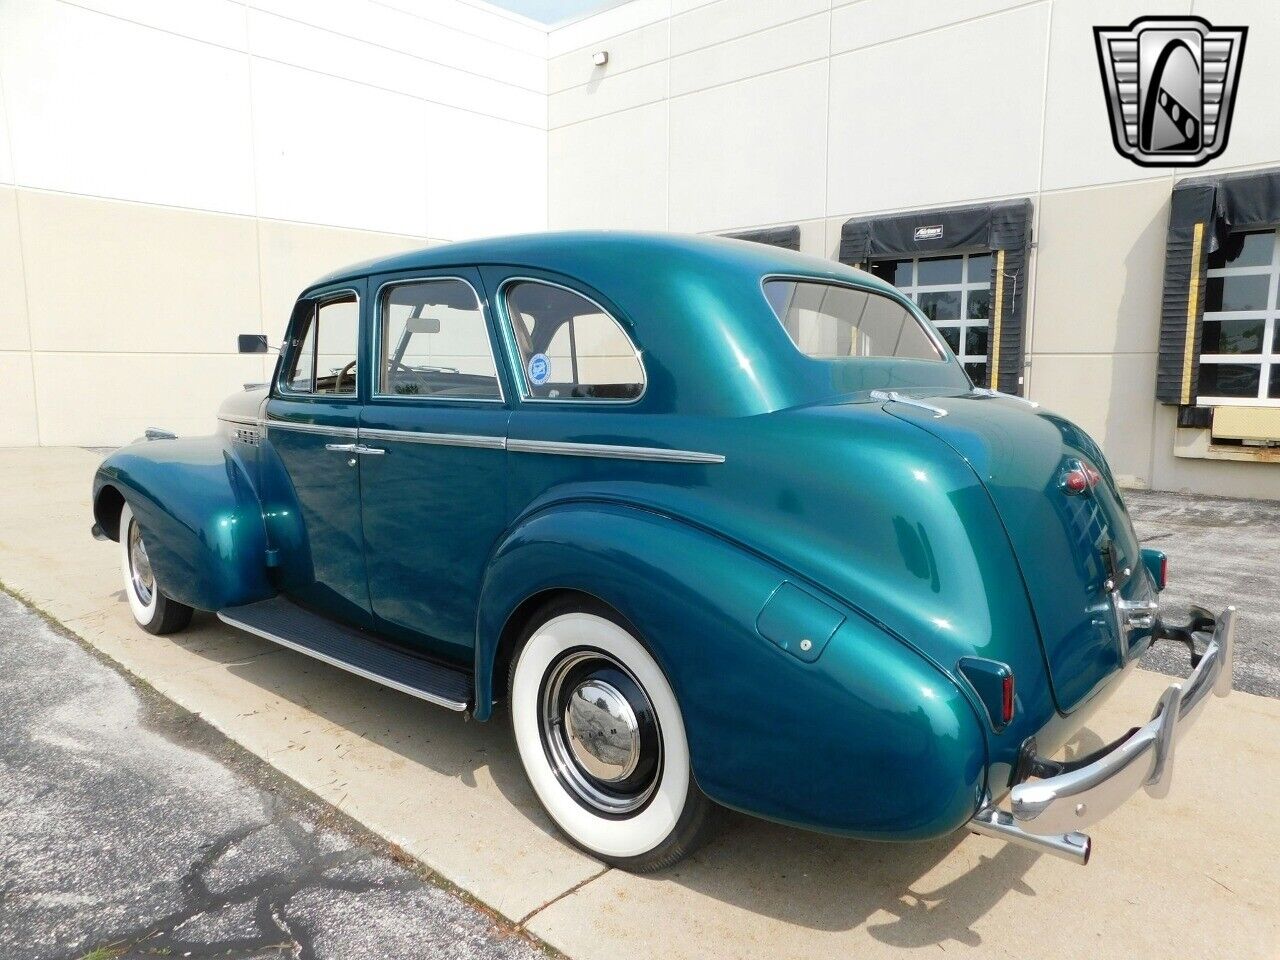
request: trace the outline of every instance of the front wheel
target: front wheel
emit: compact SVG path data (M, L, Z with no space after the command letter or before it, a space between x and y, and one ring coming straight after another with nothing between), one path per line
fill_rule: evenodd
M125 592L136 621L144 630L157 635L180 631L189 624L193 613L192 608L173 600L163 593L156 580L141 529L127 502L122 509L119 522L119 537Z
M526 774L546 811L574 844L611 865L636 872L653 871L675 863L700 845L709 831L715 807L693 781L682 715L665 675L640 641L604 606L577 598L555 602L537 616L510 670L509 707L517 746Z

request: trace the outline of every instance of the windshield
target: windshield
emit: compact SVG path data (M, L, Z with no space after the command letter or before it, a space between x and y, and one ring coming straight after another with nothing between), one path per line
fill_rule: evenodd
M941 361L947 358L919 319L898 301L875 291L817 281L774 279L764 282L765 295L791 339L804 354L817 359L890 358Z

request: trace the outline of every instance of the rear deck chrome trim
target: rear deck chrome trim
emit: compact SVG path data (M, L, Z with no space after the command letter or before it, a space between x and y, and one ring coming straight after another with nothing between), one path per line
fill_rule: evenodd
M725 456L712 453L674 449L587 443L517 439L507 439L506 448L511 451L528 453L663 462L707 464L717 464L725 462Z
M451 700L354 666L349 663L322 653L242 622L227 615L225 611L217 611L218 618L229 625L349 672L396 690L457 712L466 711L468 704Z

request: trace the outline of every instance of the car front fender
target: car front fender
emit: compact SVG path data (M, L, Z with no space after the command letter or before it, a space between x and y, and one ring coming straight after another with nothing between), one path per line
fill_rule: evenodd
M658 513L618 503L579 501L552 506L523 520L504 540L493 555L481 596L476 663L476 715L483 720L492 711L494 678L502 641L529 598L561 590L582 591L610 605L632 624L668 677L681 705L696 780L707 795L725 805L785 823L867 838L921 839L948 834L972 817L985 787L986 741L972 704L944 673L887 631L764 558L697 526ZM770 630L761 614L783 584L803 598L800 608L835 612L839 624L821 648L785 647L761 634Z
M110 454L99 467L93 483L94 514L99 526L110 539L119 540L118 520L120 503L128 502L145 536L148 553L160 587L170 598L197 609L214 610L267 598L276 592L268 580L266 565L267 548L262 510L250 472L219 436L138 442Z

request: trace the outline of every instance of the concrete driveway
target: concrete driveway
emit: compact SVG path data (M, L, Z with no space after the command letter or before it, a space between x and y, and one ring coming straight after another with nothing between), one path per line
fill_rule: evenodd
M165 640L135 628L121 594L115 545L89 540L88 484L97 457L83 450L0 451L0 580L177 703L199 714L232 739L536 936L578 958L895 957L923 948L979 956L1044 957L1227 956L1275 959L1280 925L1280 821L1268 814L1280 800L1280 701L1240 692L1209 704L1191 737L1179 747L1174 792L1161 802L1142 795L1094 830L1094 861L1085 869L984 838L961 835L915 846L875 844L818 836L737 816L701 854L657 876L637 877L609 869L569 848L555 836L524 781L504 723L476 724L201 618L191 631ZM1086 751L1147 718L1168 677L1138 670L1070 749Z

